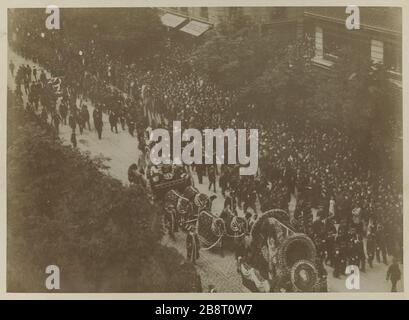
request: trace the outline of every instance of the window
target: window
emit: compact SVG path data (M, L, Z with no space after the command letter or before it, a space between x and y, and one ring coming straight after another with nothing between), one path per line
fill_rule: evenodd
M343 48L347 47L347 44L344 38L335 35L335 34L327 32L324 31L323 36L323 50L324 58L330 60L336 60L339 54L339 51Z
M323 53L324 59L331 61L335 61L339 56L341 51L346 49L355 51L365 55L368 57L371 57L371 43L369 39L360 37L351 37L348 32L339 32L335 30L326 31L324 28L323 37Z
M332 66L333 64L332 62L325 59L324 60L323 40L323 28L319 26L315 26L315 55L312 61L318 65L328 68Z
M205 19L208 19L208 15L209 17L208 12L209 14L208 10L208 7L201 7L200 10L200 16Z
M384 61L384 45L383 41L372 39L371 42L371 60L375 63L383 63Z
M322 59L323 57L323 30L320 26L316 26L315 29L315 56Z

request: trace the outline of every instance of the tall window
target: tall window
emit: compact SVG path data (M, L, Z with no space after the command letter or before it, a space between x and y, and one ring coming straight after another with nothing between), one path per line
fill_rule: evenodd
M328 31L324 30L323 35L323 49L324 59L332 61L336 60L339 56L341 50L346 49L351 49L354 51L360 52L368 57L371 57L371 46L369 40L356 37L350 37L346 32L340 33L332 31Z
M323 36L323 48L324 58L331 60L336 59L339 54L339 51L347 46L347 43L343 37L338 36L333 33L324 31Z

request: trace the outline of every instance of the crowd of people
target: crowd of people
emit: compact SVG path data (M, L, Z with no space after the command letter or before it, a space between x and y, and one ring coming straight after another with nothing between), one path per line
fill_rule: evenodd
M370 169L367 165L367 149L361 150L355 139L335 127L325 130L314 127L308 123L290 124L285 122L271 121L266 124L255 122L235 111L235 92L228 91L203 80L185 65L188 53L186 47L173 43L154 69L148 71L117 63L111 69L115 75L125 75L112 83L126 92L130 87L137 88L134 92L137 100L144 85L149 88L149 96L157 112L164 114L167 119L181 120L183 126L197 128L201 130L205 128L258 128L261 134L260 169L257 177L240 177L237 168L226 166L220 170L219 184L223 194L227 192L247 214L250 207L256 215L256 201L260 202L262 212L275 207L288 210L288 205L291 194L297 194L297 204L293 218L298 230L309 235L321 244L334 236L331 231L317 233L313 223L314 218L310 208L319 208L317 215L328 224L325 229L332 230L331 225L342 225L347 231L345 237L352 241L355 232L361 238L378 233L375 248L402 259L402 192L401 179L392 172L378 172ZM215 176L216 171L213 166L204 167L199 165L195 167L199 176L207 174L210 188L216 191ZM340 250L344 260L351 260L354 254ZM359 212L360 225L355 227L353 212ZM153 123L152 126L163 126L163 123ZM131 80L122 84L124 78ZM105 81L110 80L107 72ZM231 212L236 209L231 205Z
M49 114L57 131L60 124L69 124L72 129L72 143L76 145L77 126L80 134L86 129L91 130L90 117L87 105L82 102L89 98L95 106L92 117L99 140L103 137L102 113L108 113L111 132L118 133L118 127L138 137L140 150L145 150L145 131L148 126L153 128L168 125L166 120L182 120L182 126L202 130L206 128L257 128L261 136L258 174L254 176L240 176L238 166L222 165L220 172L213 166L197 165L192 167L201 184L203 175L208 177L209 188L216 192L219 186L225 200L224 211L234 215L243 212L251 224L261 212L277 207L288 211L292 196L296 199L296 206L290 213L292 226L296 231L305 233L314 240L322 262L332 266L336 277L344 273L346 264L358 264L362 271L366 271L366 262L372 268L374 261L387 264L389 255L401 262L403 253L402 206L402 180L393 170L387 171L376 170L368 167L366 159L368 149L362 150L354 137L338 128L318 128L309 123L298 122L294 117L294 123L270 120L264 123L251 119L252 104L245 112L236 108L237 92L223 88L203 79L192 70L187 62L192 47L170 39L163 52L154 56L142 58L129 65L117 57L111 57L98 48L98 44L91 40L80 46L63 37L51 37L49 41L50 46L43 46L41 38L35 38L32 31L30 46L20 46L16 43L12 44L17 53L42 65L56 78L48 78L43 72L29 66L22 66L16 72L17 91L28 93L29 101L27 108L38 112L38 105L43 106L40 116L46 120ZM57 111L56 99L59 95L62 99ZM10 61L10 71L14 74L14 63ZM148 111L159 116L148 118ZM26 37L22 26L19 36Z

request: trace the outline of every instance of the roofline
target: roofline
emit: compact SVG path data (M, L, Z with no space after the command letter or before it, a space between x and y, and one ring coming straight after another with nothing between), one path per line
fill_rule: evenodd
M188 15L190 14L184 14L180 12L177 10L171 9L164 7L156 7L160 10L164 12L169 13L186 18L190 21L193 20L194 20L207 24L214 26L214 23L213 23L208 20L199 17Z
M309 17L315 18L326 21L331 22L333 22L341 24L345 24L345 20L333 17L318 14L306 12L304 12L304 16ZM396 36L402 36L402 32L396 31L394 30L377 27L361 23L360 26L367 30L395 35Z

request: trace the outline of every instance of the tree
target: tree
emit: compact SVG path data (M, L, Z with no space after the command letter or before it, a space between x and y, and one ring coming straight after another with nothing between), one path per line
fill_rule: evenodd
M12 134L8 142L8 169L7 173L8 189L7 197L8 205L7 261L8 267L8 291L39 292L45 291L45 268L53 263L61 268L61 292L143 292L148 291L167 292L190 291L197 290L197 273L192 265L183 266L183 279L180 272L184 258L172 249L161 246L162 231L159 207L150 203L143 188L123 186L119 181L102 172L106 169L101 160L94 160L68 146L64 146L49 127L41 126L35 116L29 116L23 110L10 107L8 125Z
M256 110L252 110L253 117L259 115L261 121L268 121L274 118L293 120L295 116L300 117L305 116L305 108L314 95L315 79L311 66L312 51L309 42L298 41L294 43L285 45L280 45L272 54L262 74L255 79L248 86L243 86L237 99L237 104L244 113L248 105L254 105ZM267 119L265 115L271 115Z
M395 159L401 159L401 146L397 140L401 133L401 123L402 113L401 101L394 96L396 90L391 82L385 66L381 64L374 64L367 55L351 48L346 48L337 52L338 58L335 62L330 74L319 81L312 103L308 105L308 113L315 124L319 126L325 126L336 127L348 135L353 137L367 158L369 166L384 169L394 167L401 170L401 161ZM393 157L390 153L386 158L387 150L395 149Z
M255 25L243 22L240 28L236 29L224 27L223 25L208 33L203 44L198 47L189 59L194 70L204 78L229 89L236 89L248 84L263 72L270 55L274 50L280 46L282 40L272 38L267 35L261 35Z
M354 134L359 133L370 132L377 128L382 128L382 130L388 130L389 126L389 120L393 118L399 108L391 100L392 85L389 80L387 72L383 65L375 64L364 54L350 48L346 48L338 53L338 58L335 62L330 76L323 79L319 82L319 86L316 92L314 104L310 106L311 113L316 109L318 114L325 109L330 113L333 120L340 126ZM316 120L320 121L319 116Z
M44 23L46 16L44 9L33 9L15 9L11 12L8 26L10 33L9 41L19 52L22 48L24 53L28 53L32 56L37 57L44 66L50 60L58 58L58 51L63 50L70 52L77 61L79 51L90 47L90 41L103 50L104 54L108 54L118 59L124 59L128 62L138 61L139 58L152 55L161 50L165 44L167 32L161 22L156 9L152 8L62 8L60 12L61 30L47 30ZM17 36L14 42L12 35L15 31ZM85 52L88 58L91 52ZM53 61L50 65L56 65Z

